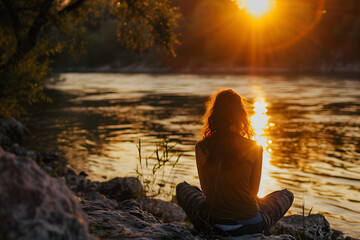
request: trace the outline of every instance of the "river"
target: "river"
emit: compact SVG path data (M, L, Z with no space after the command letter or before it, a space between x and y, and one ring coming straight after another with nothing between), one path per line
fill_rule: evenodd
M286 188L294 192L296 200L288 213L295 214L302 214L302 206L305 206L305 216L310 212L324 214L334 228L341 230L353 237L360 237L360 80L348 78L336 78L321 76L250 76L244 75L136 74L88 73L66 73L50 79L46 86L46 92L53 99L53 103L43 103L35 105L23 121L31 132L30 147L36 150L48 149L58 151L69 160L70 165L78 171L87 171L90 179L102 181L118 176L136 176L135 168L139 165L138 145L141 138L142 167L147 157L151 168L154 163L152 158L157 145L165 138L171 148L164 176L159 176L166 184L186 181L199 187L194 152L194 145L199 138L205 102L210 95L220 88L232 88L247 98L247 105L256 133L256 140L264 147L262 181L259 193L260 197L275 190ZM142 169L145 175L150 171ZM172 167L179 156L177 164Z

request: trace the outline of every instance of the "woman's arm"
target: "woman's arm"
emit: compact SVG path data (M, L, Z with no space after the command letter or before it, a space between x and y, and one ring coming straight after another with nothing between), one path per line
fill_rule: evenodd
M195 146L195 153L197 165L198 167L204 165L204 164L206 161L206 156L201 147L200 148L200 144L198 141Z
M255 197L257 196L259 189L260 182L261 178L262 166L262 162L263 150L262 146L256 146L255 155L255 159L254 164L252 170L250 182L250 188L251 194Z
M203 171L204 165L206 161L206 156L204 152L200 146L200 144L198 141L195 146L196 163L197 165L198 174L201 187L203 192L206 193L206 187L205 189L206 183L206 179L204 179L203 175Z

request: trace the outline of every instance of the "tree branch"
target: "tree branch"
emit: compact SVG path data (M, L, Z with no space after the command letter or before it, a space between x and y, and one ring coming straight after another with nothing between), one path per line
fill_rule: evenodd
M45 4L43 4L42 8L39 13L25 38L19 41L18 42L18 49L17 53L15 57L15 61L20 59L32 49L35 47L37 41L37 37L42 27L48 22L48 18L49 12L53 4L54 0L48 1L50 0L46 1L45 0Z
M37 42L37 38L43 26L49 22L50 17L50 10L53 5L54 0L46 0L43 5L42 5L38 15L35 19L33 23L25 37L17 40L17 48L16 52L12 55L6 63L0 66L0 71L6 71L9 67L13 65L20 60L35 47ZM71 3L57 13L59 15L64 15L79 8L86 0L78 0ZM11 6L10 3L12 1L8 1L9 6ZM14 26L15 31L17 28L17 26ZM12 15L11 14L12 20L14 20ZM16 20L14 24L16 25Z
M15 37L18 39L19 35L19 28L20 24L19 17L16 10L14 9L13 2L8 0L5 0L4 3L6 10L10 17L12 26L14 30Z
M62 15L72 11L80 7L86 0L78 0L74 2L72 2L58 12L59 15Z

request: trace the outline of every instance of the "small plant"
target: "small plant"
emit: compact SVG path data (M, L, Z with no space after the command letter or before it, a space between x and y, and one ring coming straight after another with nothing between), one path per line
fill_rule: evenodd
M89 226L89 230L90 234L95 235L95 237L97 233L96 229L96 226L91 224Z
M179 161L181 154L176 153L175 148L176 144L170 145L168 140L164 139L156 144L156 148L154 152L148 157L143 158L142 151L142 147L140 138L137 146L138 152L138 163L135 169L138 178L142 183L145 194L149 197L160 197L169 201L173 201L173 198L175 190L175 186L174 182L176 174L175 167ZM174 160L172 159L177 158Z
M306 221L305 218L310 216L314 206L311 207L306 217L305 212L305 195L308 190L307 189L304 193L303 191L302 206L302 234L299 233L299 236L298 236L300 240L306 239L305 232L306 228L305 223L306 225ZM308 186L310 185L310 181L309 179Z

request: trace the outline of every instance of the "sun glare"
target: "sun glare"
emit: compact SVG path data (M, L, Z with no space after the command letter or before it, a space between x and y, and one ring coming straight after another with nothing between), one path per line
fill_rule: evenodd
M249 13L254 16L258 17L266 13L270 8L270 4L269 0L248 0L246 8Z
M261 180L258 195L260 197L264 197L266 192L267 186L271 183L271 179L269 175L269 170L271 167L270 163L271 159L271 154L272 150L270 146L272 142L269 138L269 136L266 136L266 132L273 123L269 123L270 118L267 114L267 104L265 100L262 96L255 99L254 106L254 113L251 117L252 126L254 129L255 134L254 139L260 145L264 148L263 157L263 163Z
M256 18L258 18L262 16L271 10L273 1L269 0L237 0L238 5L240 9L244 9L251 15Z

